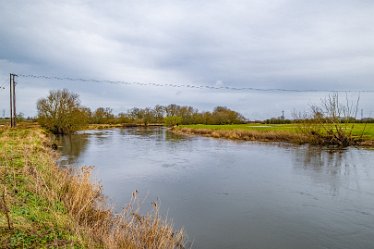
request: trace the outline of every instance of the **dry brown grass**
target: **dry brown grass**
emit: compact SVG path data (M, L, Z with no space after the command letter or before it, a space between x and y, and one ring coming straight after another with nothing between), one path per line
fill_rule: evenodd
M8 129L0 133L0 174L0 185L2 192L6 193L6 208L3 204L1 210L4 215L8 209L13 228L9 230L0 213L0 247L10 248L20 246L31 248L49 247L102 248L147 248L151 249L162 248L169 249L184 248L185 238L182 230L175 232L170 223L159 215L157 203L153 203L150 211L144 214L140 214L136 191L130 202L119 214L113 212L106 202L99 185L92 184L90 177L91 167L83 167L77 170L71 169L61 169L55 164L56 154L50 148L50 141L46 134L39 129Z
M304 137L298 134L294 134L289 132L283 131L261 131L239 130L220 130L204 129L188 128L185 127L181 128L172 129L173 132L184 134L199 135L210 137L219 138L223 138L237 140L252 141L275 142L289 142L304 143L306 142Z
M182 230L175 233L171 225L165 220L159 218L158 204L154 202L152 205L152 211L144 215L140 214L139 209L140 205L137 201L137 192L134 192L132 199L129 204L125 207L121 213L115 215L107 206L99 185L92 185L90 178L91 167L83 167L79 173L63 173L62 187L64 195L61 197L68 208L70 214L79 224L78 230L82 233L88 234L92 239L89 243L89 248L99 244L107 248L183 248L184 236Z

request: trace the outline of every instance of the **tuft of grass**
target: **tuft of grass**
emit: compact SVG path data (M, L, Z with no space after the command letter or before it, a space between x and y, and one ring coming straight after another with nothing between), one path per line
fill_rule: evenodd
M50 147L51 143L46 133L38 128L30 129L0 129L0 248L127 248L131 249L142 248L184 248L185 241L183 231L175 231L168 221L159 216L158 205L154 203L150 211L144 214L140 213L135 192L129 204L118 214L114 213L107 203L101 191L101 186L90 183L90 177L91 167L83 167L77 170L60 168L55 164L56 154Z

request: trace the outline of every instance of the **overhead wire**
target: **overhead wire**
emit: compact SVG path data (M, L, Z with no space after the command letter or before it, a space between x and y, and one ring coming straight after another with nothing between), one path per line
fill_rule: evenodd
M153 86L160 87L186 88L200 89L217 90L240 91L268 92L286 92L303 93L307 92L316 93L341 92L362 93L374 93L374 90L365 89L361 90L329 90L307 89L296 89L274 88L267 88L245 87L223 86L214 85L188 84L160 83L150 82L143 82L115 80L92 79L78 78L70 77L48 76L43 75L23 74L17 74L18 77L27 78L41 79L46 80L71 81L89 82L98 83L120 84L125 85Z

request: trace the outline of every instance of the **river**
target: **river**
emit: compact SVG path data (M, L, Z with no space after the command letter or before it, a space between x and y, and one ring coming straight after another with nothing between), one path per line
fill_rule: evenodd
M162 128L130 128L92 131L85 131L68 138L62 138L60 148L61 156L60 163L78 166L85 165L95 166L92 179L102 184L104 193L117 210L125 206L134 190L138 190L140 196L145 199L144 205L150 205L151 201L158 200L163 214L171 220L177 228L184 227L193 248L210 249L241 249L245 248L254 249L320 249L374 249L374 151L354 148L336 151L309 146L302 146L279 143L240 142L202 137L188 137L173 134Z

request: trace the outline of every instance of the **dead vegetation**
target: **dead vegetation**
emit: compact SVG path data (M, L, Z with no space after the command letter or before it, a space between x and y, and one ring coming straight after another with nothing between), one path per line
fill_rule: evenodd
M275 142L290 142L303 143L305 140L301 135L284 131L263 131L241 130L222 130L202 129L182 127L182 128L175 127L171 130L176 133L185 134L198 135L217 138L223 138L237 140L252 141Z
M39 129L7 129L0 132L0 189L2 194L0 204L0 248L7 248L106 248L127 248L131 249L142 248L165 248L169 249L184 248L185 241L183 231L175 231L168 221L160 216L157 203L153 203L148 213L140 213L136 193L135 191L130 202L121 213L114 213L107 203L102 193L100 186L92 184L90 180L91 167L86 167L76 170L59 168L55 163L56 156L49 146L50 142L46 135Z
M342 148L353 145L365 145L363 137L366 125L362 128L359 135L354 136L353 133L356 125L355 121L357 116L360 98L359 95L355 101L351 101L347 94L341 101L339 94L335 93L321 100L321 104L319 106L315 105L311 106L311 114L305 113L301 116L296 116L296 119L300 120L300 124L298 128L299 133L303 135L309 143L317 145L332 146Z

